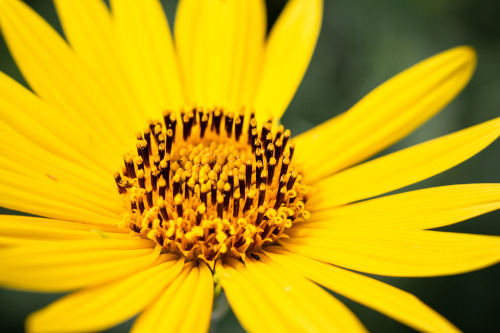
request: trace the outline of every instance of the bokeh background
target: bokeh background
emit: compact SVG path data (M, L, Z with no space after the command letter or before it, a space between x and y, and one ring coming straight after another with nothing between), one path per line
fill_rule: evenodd
M297 134L346 110L377 85L420 60L451 47L466 44L474 46L479 54L478 67L472 80L464 92L438 115L411 135L387 151L393 151L476 124L500 115L500 0L409 0L405 1L387 0L325 0L324 22L315 54L305 77L283 120L284 124ZM477 272L447 277L425 278L378 278L416 295L466 332L500 332L500 264ZM445 173L410 187L412 189L458 183L481 182L500 182L500 142L496 142L477 156ZM29 313L46 305L60 296L55 294L38 294L0 289L0 332L23 332L23 319ZM412 332L412 330L372 310L340 297L358 315L369 330L375 332ZM453 231L500 235L500 212L494 212L445 229ZM61 31L51 0L31 0L26 2L49 21L55 28ZM0 69L24 83L3 41L0 36ZM229 312L211 328L213 332L243 332L233 313ZM273 23L287 0L268 0L269 27ZM163 2L172 24L177 2L169 0ZM106 332L127 332L131 325L130 321Z

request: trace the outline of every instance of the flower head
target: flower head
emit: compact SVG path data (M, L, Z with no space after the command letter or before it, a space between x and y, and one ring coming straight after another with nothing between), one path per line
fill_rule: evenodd
M139 314L133 332L208 331L214 296L222 289L243 327L249 331L366 331L351 311L318 285L357 301L421 331L457 332L452 324L411 295L363 274L394 276L434 276L466 272L497 263L500 258L500 237L429 231L500 208L500 184L452 185L378 197L449 169L479 152L500 135L499 118L368 162L362 162L407 135L447 104L467 84L475 65L475 52L467 47L457 47L427 59L381 85L345 113L296 137L278 123L302 78L311 57L320 28L322 1L290 0L268 36L266 36L264 4L260 1L180 1L172 39L163 10L157 1L112 0L109 10L101 0L55 1L67 42L26 5L16 0L0 0L0 24L12 55L34 93L0 73L0 122L4 151L0 160L0 206L40 216L0 216L0 283L6 287L40 291L75 291L29 317L26 330L36 332L99 331Z

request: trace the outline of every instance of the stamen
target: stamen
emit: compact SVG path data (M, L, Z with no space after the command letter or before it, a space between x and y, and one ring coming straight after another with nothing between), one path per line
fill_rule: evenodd
M242 174L240 174L239 177L239 190L241 194L241 197L245 197L245 191L246 187L245 182L245 176ZM251 177L251 174L250 175Z
M287 190L290 191L293 187L294 183L296 180L298 175L297 171L293 171L289 178L288 182L287 183Z
M232 136L232 132L234 119L234 115L233 113L229 113L225 118L225 128L228 139L229 138Z
M286 231L296 220L307 218L308 212L303 209L309 187L302 185L302 177L291 161L296 146L290 142L291 133L282 126L274 129L271 119L258 128L255 114L251 111L246 135L243 129L245 122L244 109L237 113L214 109L193 108L179 114L168 110L163 113L164 125L157 121L150 121L143 133L136 133L136 144L133 150L123 155L124 166L122 172L115 172L113 176L119 193L123 195L130 212L124 216L124 224L130 231L155 242L167 252L185 256L187 260L203 260L213 268L216 260L228 256L240 259L261 249L263 245L274 243L286 235ZM247 139L239 140L244 134Z
M235 122L235 140L238 141L239 141L240 138L242 133L243 127L243 116L238 114L235 119L234 124Z

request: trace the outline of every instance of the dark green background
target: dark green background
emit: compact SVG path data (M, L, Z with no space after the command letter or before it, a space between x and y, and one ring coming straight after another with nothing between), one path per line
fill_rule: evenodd
M323 26L317 49L307 74L282 122L296 134L344 111L377 85L420 60L451 47L464 44L472 45L477 49L479 56L477 71L465 91L441 113L390 150L394 151L492 118L500 115L500 19L500 1L435 0L421 1L326 0ZM500 330L500 265L476 272L448 277L412 279L381 278L386 281L416 295L466 332L491 332ZM457 183L484 182L500 182L500 145L498 141L477 156L445 173L410 187L410 189ZM0 332L22 332L22 322L26 315L56 299L58 295L37 294L0 290ZM376 332L412 332L408 328L371 310L341 298L358 315L369 330ZM500 213L496 212L445 229L453 231L500 235ZM60 31L60 27L51 1L26 1ZM0 69L17 79L22 80L2 40L0 38ZM213 332L242 331L233 314L229 313L223 320L213 327ZM269 21L274 21L285 1L279 0L268 3ZM176 6L176 1L165 1L165 7L171 18ZM128 331L129 322L108 331L113 332Z

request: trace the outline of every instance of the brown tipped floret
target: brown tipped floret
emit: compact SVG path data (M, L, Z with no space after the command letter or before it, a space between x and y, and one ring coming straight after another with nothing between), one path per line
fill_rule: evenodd
M113 176L119 193L123 195L130 210L124 219L126 227L132 232L148 238L160 245L167 252L185 256L187 260L202 260L213 266L215 260L228 256L240 259L260 249L263 245L276 242L295 221L308 215L304 208L308 187L302 184L302 176L292 161L295 146L290 141L290 131L281 126L275 129L271 119L259 127L253 111L246 123L243 111L237 113L216 109L194 108L180 114L166 110L163 115L164 125L157 121L150 121L144 132L136 134L136 147L123 157L124 165L122 172L115 172ZM243 127L248 122L248 128Z

